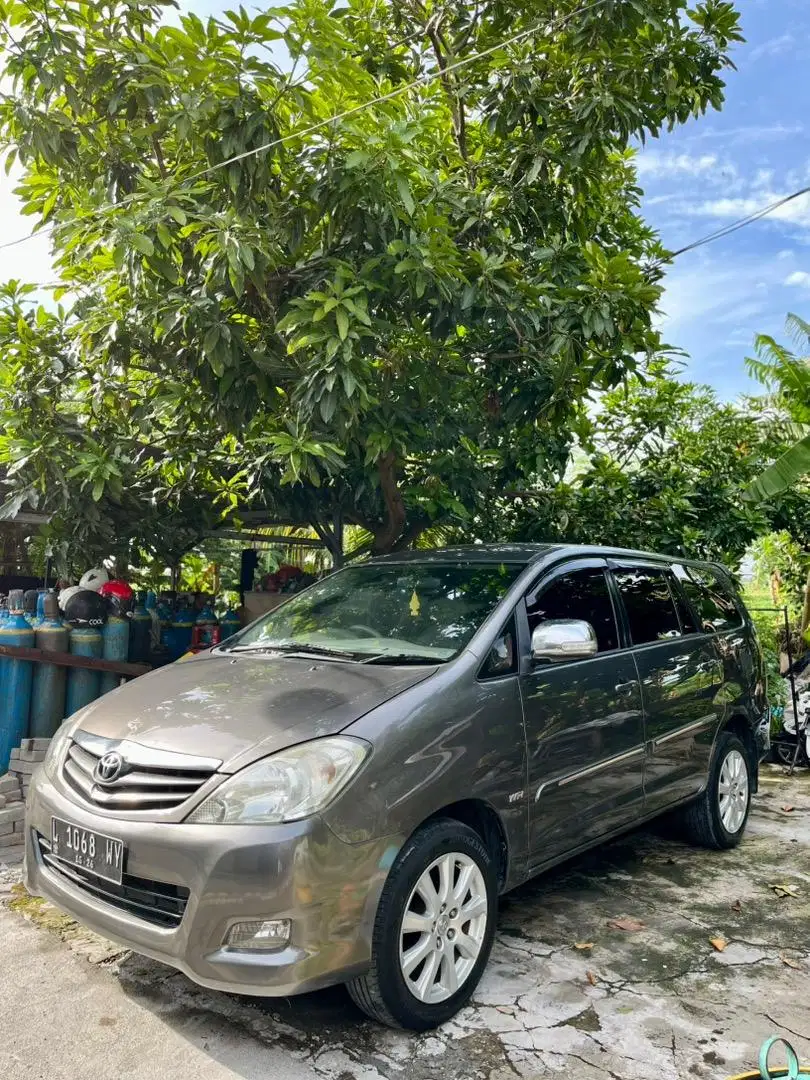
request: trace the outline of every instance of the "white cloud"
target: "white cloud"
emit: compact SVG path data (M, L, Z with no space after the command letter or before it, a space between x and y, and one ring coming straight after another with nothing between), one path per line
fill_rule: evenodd
M748 196L732 198L728 197L706 200L694 206L692 210L694 215L736 220L753 214L789 195L789 191L776 191L763 188ZM810 227L810 193L806 193L775 209L767 216L772 219Z
M639 153L636 162L637 171L640 177L668 177L677 174L698 177L729 171L734 172L733 165L721 164L715 154L692 155L685 153L663 153L653 150Z
M786 286L810 289L810 273L798 270L793 272L783 281Z
M803 125L799 123L787 124L775 122L767 125L746 125L730 128L720 128L715 125L702 125L700 129L689 136L689 142L708 140L730 144L743 142L748 146L754 142L771 141L776 141L803 133L804 129Z
M749 61L756 61L764 57L773 57L782 54L791 50L795 43L794 37L788 32L768 40L753 48L748 54Z

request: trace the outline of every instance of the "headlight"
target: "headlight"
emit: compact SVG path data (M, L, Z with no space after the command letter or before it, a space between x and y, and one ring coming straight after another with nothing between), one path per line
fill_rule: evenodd
M335 798L360 768L370 749L368 743L346 736L337 736L316 740L290 748L247 767L227 780L191 813L187 821L191 823L244 824L269 824L299 820L319 811Z
M49 780L53 781L60 770L69 749L73 727L73 723L65 722L61 726L51 740L42 765L44 771Z

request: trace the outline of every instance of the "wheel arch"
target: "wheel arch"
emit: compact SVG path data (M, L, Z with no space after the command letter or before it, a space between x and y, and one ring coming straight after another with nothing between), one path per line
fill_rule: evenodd
M502 821L496 810L484 800L472 798L448 804L431 815L420 827L439 818L450 818L458 821L473 829L487 846L495 861L498 881L499 891L504 889L508 878L510 853L507 834Z
M756 792L758 788L759 767L758 750L756 739L750 724L746 717L740 713L735 713L726 722L721 731L727 731L733 733L741 740L747 751L751 773L751 786L752 792Z

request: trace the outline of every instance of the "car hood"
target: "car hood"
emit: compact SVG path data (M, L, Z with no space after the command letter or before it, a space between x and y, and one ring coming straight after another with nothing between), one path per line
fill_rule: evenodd
M435 666L403 667L330 662L311 659L209 655L177 663L139 678L96 700L78 719L80 729L109 739L123 739L150 747L221 760L221 771L232 772L255 759L309 739L336 734L371 710L434 673Z

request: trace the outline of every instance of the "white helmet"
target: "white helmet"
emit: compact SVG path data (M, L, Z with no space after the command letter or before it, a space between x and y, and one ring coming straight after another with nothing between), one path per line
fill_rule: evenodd
M106 570L102 566L88 570L82 577L79 584L81 588L98 592L102 585L108 582L109 576Z
M64 612L67 603L71 597L82 590L82 586L78 585L74 585L63 588L58 595L58 602L60 609Z

